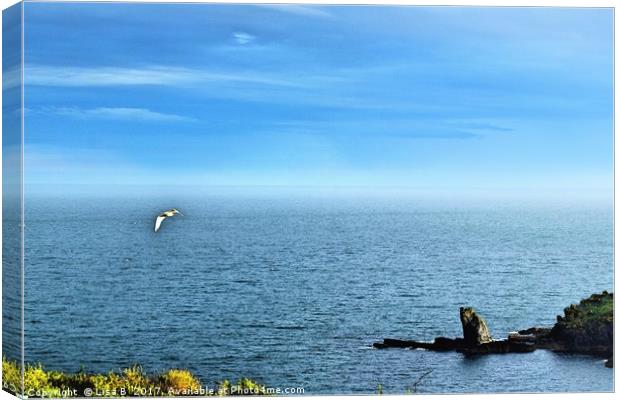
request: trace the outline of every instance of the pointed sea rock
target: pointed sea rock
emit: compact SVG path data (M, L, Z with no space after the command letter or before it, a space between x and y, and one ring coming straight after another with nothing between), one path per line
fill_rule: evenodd
M462 325L463 331L464 345L474 347L482 344L491 342L492 338L490 334L487 326L484 320L481 316L477 315L474 309L470 307L460 307L460 318Z

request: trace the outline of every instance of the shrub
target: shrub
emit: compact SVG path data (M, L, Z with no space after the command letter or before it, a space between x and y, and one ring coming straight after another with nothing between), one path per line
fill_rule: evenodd
M200 389L201 385L197 378L193 376L190 371L185 370L173 369L166 372L160 376L159 380L162 390L169 394L174 394L178 395L187 394Z
M267 395L269 394L264 386L257 383L247 378L241 378L234 384L227 380L225 380L218 385L217 393L221 396L234 395L232 396L255 395Z
M21 369L17 362L13 361L8 361L3 356L2 365L2 380L3 388L15 394L21 393Z
M110 372L103 374L89 374L82 370L73 374L69 374L58 371L47 371L39 364L26 365L24 373L25 394L29 397L90 397L155 396L176 395L185 396L198 393L201 388L200 382L190 371L178 369L172 369L158 375L151 376L147 375L141 366L137 365L123 369L120 373ZM249 379L243 378L233 385L227 380L223 381L216 392L206 394L233 395L263 395L268 394L264 387ZM21 393L21 369L19 363L2 358L3 388L15 394Z

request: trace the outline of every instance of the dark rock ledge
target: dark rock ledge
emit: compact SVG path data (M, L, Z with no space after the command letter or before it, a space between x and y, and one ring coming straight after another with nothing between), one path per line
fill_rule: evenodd
M382 342L372 344L376 348L419 348L436 351L456 351L468 354L517 353L531 352L537 349L546 349L560 352L592 354L609 358L605 364L608 368L613 366L613 294L605 291L600 294L595 294L577 304L573 304L564 310L564 316L558 316L556 324L552 327L536 327L509 333L506 339L496 340L492 339L485 321L472 307L461 307L460 312L460 318L463 330L463 338L436 337L433 342L422 342L411 340L402 340L386 338Z

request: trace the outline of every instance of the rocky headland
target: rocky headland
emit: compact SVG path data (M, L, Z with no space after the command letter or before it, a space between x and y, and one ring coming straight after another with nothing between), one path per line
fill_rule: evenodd
M565 308L563 316L558 315L556 323L551 327L534 327L509 333L506 339L492 339L485 320L470 307L460 307L460 316L463 332L463 338L436 337L433 342L424 342L412 340L403 340L386 338L381 342L372 344L376 348L419 348L437 351L456 351L468 354L481 354L523 352L531 352L537 349L546 349L561 352L590 354L604 357L608 359L605 365L609 367L613 367L613 294L605 291L600 294L594 294L578 303Z

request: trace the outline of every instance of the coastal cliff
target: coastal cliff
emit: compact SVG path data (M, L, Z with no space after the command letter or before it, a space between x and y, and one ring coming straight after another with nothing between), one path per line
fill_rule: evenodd
M613 294L606 291L600 294L593 294L589 298L581 300L579 304L569 306L564 311L564 316L558 316L556 323L550 332L550 336L556 341L561 342L564 346L566 351L607 355L611 354L613 347Z

